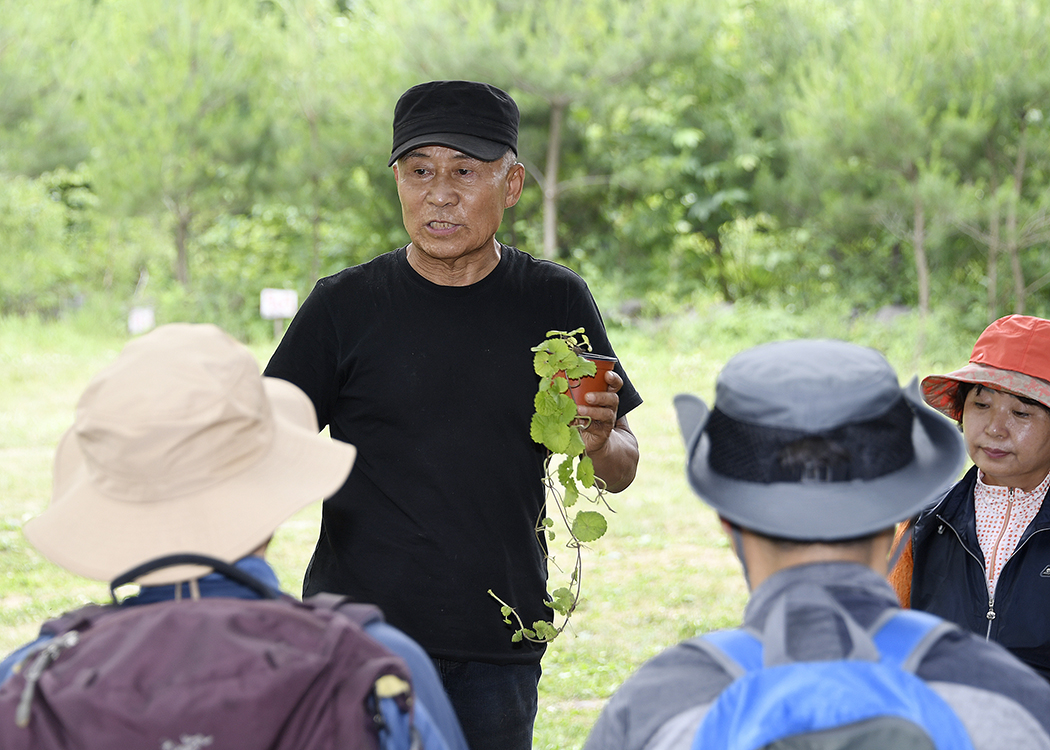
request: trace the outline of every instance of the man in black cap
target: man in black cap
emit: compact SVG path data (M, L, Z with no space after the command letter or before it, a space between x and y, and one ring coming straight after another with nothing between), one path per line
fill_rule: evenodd
M902 389L890 364L875 350L836 341L787 341L758 346L734 357L719 374L713 410L693 395L679 395L674 402L686 448L687 475L695 492L716 510L742 564L751 592L742 627L695 638L670 648L641 667L609 701L589 737L584 750L792 747L797 748L1050 748L1050 690L1043 679L1003 649L926 613L903 612L885 577L894 525L925 507L955 479L965 459L961 437L950 421L923 405L916 388ZM905 671L878 660L899 652ZM863 704L858 685L872 685Z
M551 618L546 606L546 558L534 530L543 505L543 448L531 440L529 428L537 385L530 350L550 331L584 328L596 353L614 356L598 310L584 280L560 264L539 260L495 239L504 211L518 201L526 174L517 159L518 108L509 95L489 84L440 80L409 88L395 106L391 160L410 244L319 281L295 317L265 372L294 382L313 399L321 426L358 447L358 460L345 486L324 503L320 536L304 581L304 594L330 590L379 604L390 622L420 642L436 662L472 749L531 747L543 644L513 641L490 589L515 606L525 622ZM607 391L591 396L579 413L591 421L582 435L597 472L612 491L621 491L633 481L639 450L624 415L642 402L621 366L606 376Z

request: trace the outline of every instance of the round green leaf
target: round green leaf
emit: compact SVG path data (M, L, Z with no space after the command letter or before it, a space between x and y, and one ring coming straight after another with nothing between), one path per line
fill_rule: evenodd
M592 542L602 537L607 529L607 521L601 513L596 511L581 511L575 515L572 525L572 533L582 543Z

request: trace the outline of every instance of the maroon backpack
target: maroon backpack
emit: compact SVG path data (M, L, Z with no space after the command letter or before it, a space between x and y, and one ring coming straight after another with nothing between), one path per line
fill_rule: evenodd
M303 602L277 593L239 570L219 561L179 555L163 564L204 563L270 597L259 600L220 598L174 601L130 607L89 605L46 624L42 631L55 637L23 661L21 669L0 687L0 745L4 750L66 748L160 750L345 748L351 750L377 748L384 719L379 709L380 699L395 699L403 726L387 728L382 737L412 737L410 672L403 661L364 632L362 625L380 616L378 609L369 605L344 605L338 596ZM114 591L127 575L113 583Z

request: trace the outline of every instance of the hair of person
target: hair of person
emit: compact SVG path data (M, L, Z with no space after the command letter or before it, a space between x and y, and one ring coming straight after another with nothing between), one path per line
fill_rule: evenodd
M976 387L978 396L983 389L994 390L998 390L984 384L967 382L959 382L952 397L952 407L953 413L958 415L957 423L962 427L963 410L968 394ZM1015 394L1010 394L1025 404L1037 406L1050 414L1050 408L1038 401L1027 397Z
M834 466L850 461L850 452L841 442L820 436L807 436L787 443L777 452L777 461L785 469L801 468L803 476L816 478L829 475ZM859 547L869 543L882 532L878 532L847 539L835 540L811 539L790 539L752 532L768 540L784 551L820 544L844 548Z
M777 462L782 469L789 471L799 471L801 476L808 479L819 479L830 476L835 467L849 463L851 457L849 451L841 442L820 436L806 436L787 443L780 448L776 456Z
M506 177L509 173L511 169L517 162L517 155L513 149L508 148L502 157L500 157L500 172L501 176Z
M875 533L847 539L826 540L818 539L801 540L767 536L757 532L750 532L773 544L783 552L787 552L817 545L832 547L842 550L860 549L868 545L880 535L892 530L896 527L890 527Z
M509 173L510 169L517 163L517 155L513 149L507 148L503 155L494 161L498 163L498 167L501 177L506 177ZM400 165L404 157L413 152L413 150L409 150L395 161Z

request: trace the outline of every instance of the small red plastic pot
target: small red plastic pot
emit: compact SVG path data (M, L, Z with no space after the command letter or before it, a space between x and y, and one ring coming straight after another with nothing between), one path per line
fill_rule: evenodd
M589 360L595 362L597 368L595 376L590 376L574 380L569 380L569 393L578 406L584 406L588 405L585 399L586 394L592 392L603 392L607 390L607 384L605 378L605 373L613 368L617 361L616 357L587 353L581 355Z

